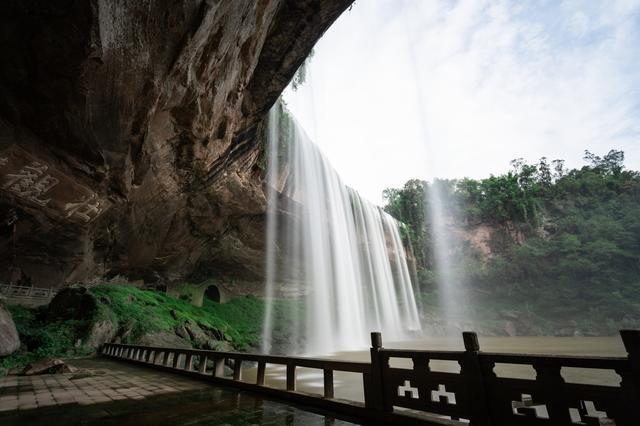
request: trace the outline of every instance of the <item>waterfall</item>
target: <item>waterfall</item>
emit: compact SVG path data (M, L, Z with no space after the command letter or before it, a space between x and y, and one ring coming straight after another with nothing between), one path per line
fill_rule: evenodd
M266 289L267 298L263 351L271 351L274 289L279 281L300 287L306 319L300 318L291 327L291 344L287 351L315 354L367 347L370 331L381 331L387 340L406 339L413 332L421 330L408 266L397 222L380 208L361 198L356 191L346 186L318 148L279 103L270 112L268 139L268 168L267 175L268 195ZM287 259L278 262L278 253ZM297 335L302 335L299 347Z
M430 218L430 229L432 236L432 249L434 260L434 270L436 274L436 281L438 288L439 304L442 311L441 315L444 322L444 332L449 335L459 332L460 324L467 322L465 311L466 300L464 289L464 278L459 269L454 267L456 246L454 241L455 237L448 222L455 221L455 215L453 209L446 203L443 186L445 181L434 179L428 190L427 199L427 213Z

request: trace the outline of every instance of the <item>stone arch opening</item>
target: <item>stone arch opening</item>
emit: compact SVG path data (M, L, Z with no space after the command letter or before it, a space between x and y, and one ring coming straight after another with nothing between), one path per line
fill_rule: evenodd
M209 299L218 303L222 302L221 301L221 295L219 290L217 286L213 285L211 285L206 288L204 296Z

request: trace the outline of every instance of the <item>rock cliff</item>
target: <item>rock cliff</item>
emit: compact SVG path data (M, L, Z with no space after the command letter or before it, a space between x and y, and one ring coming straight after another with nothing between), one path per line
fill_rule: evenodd
M0 281L18 281L43 286L58 286L98 276L124 275L132 279L199 280L215 275L256 282L261 280L263 263L264 175L258 163L264 116L322 34L352 0L185 0L181 1L141 0L68 0L44 1L6 0L0 6L0 42L4 56L0 68Z

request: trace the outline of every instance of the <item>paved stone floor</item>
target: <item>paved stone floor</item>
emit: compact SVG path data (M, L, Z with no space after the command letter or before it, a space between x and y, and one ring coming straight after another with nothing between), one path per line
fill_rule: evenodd
M80 368L80 372L67 374L0 378L0 425L91 425L95 424L118 425L241 425L254 424L285 425L346 425L351 423L328 416L307 411L259 397L255 394L217 387L195 380L119 362L101 359L74 360L69 363Z

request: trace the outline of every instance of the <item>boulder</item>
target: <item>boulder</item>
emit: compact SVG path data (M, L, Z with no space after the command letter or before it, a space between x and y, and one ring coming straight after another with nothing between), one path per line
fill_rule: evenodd
M72 373L78 370L73 367L69 366L62 360L54 358L46 358L27 365L20 374L25 376L47 374L55 374Z
M152 333L147 333L137 340L136 344L147 346L162 347L166 347L186 349L192 349L191 343L187 340L181 338L172 333L164 332L156 332Z
M15 352L20 346L20 341L18 333L10 312L6 308L1 302L0 304L0 356L6 356Z
M213 349L215 339L214 339L208 334L197 324L190 320L183 325L188 334L194 346L198 348L205 349Z
M103 345L103 344L111 342L114 338L116 334L116 328L114 324L109 320L102 320L94 323L86 338L84 342L85 345L93 349L97 349Z
M184 326L179 326L175 328L175 334L181 338L185 339L189 339L191 338L189 334Z

